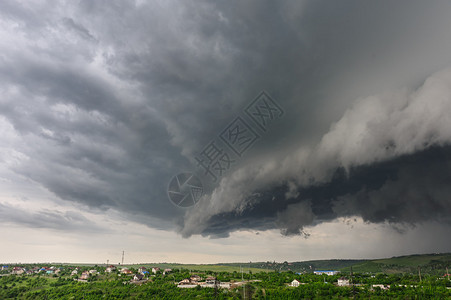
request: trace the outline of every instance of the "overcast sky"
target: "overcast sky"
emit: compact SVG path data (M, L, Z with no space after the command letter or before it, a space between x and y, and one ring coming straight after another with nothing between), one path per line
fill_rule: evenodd
M125 263L154 262L208 263L242 261L292 261L327 258L373 258L407 254L451 251L451 38L450 1L222 1L69 1L65 3L5 0L0 6L0 262L120 262L122 251L126 251ZM171 180L180 174L193 174L203 192L195 205L174 205Z

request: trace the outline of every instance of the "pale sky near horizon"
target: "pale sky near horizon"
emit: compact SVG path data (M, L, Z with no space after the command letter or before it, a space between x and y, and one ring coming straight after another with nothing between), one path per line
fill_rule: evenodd
M451 1L321 1L156 1L5 1L0 3L0 262L120 262L122 251L126 252L125 263L161 262L204 263L264 261L294 261L336 258L379 258L411 254L451 252L451 21ZM195 174L179 191L175 179L184 181L184 174Z

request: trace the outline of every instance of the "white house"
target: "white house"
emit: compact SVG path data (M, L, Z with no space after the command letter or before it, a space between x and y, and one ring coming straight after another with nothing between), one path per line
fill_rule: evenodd
M181 281L180 281L178 285L189 285L191 284L191 280L187 278L185 279L184 279Z
M107 267L105 271L105 272L110 273L116 270L116 267L113 265L111 265Z
M379 288L383 290L388 290L390 287L390 285L378 284L373 284L372 287L373 291L375 287L376 288Z
M205 284L213 284L211 285L219 284L219 281L215 278L217 277L210 276L206 278Z
M142 274L135 274L133 280L136 281L140 281L144 279L144 275Z
M290 284L290 286L295 287L299 287L300 283L298 280L294 279Z
M337 285L340 286L349 286L350 284L350 283L349 279L345 278L346 277L342 277L338 279Z
M21 267L14 267L11 273L12 274L20 275L24 273L25 271L25 269Z
M335 275L341 272L338 271L330 270L318 270L313 273L317 275L321 275L325 274L331 276Z
M152 273L156 274L160 269L161 268L155 267L152 268Z

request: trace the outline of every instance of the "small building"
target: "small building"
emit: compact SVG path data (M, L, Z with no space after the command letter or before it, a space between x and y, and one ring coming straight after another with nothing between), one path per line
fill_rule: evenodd
M344 277L342 277L338 279L337 284L339 286L349 286L350 284L350 280Z
M144 272L147 272L147 268L145 267L142 267L138 268L138 273L144 274Z
M159 271L160 271L160 268L158 267L153 267L152 269L152 273L155 274Z
M290 284L290 286L295 287L299 287L300 283L298 280L294 279Z
M94 275L95 275L99 272L96 271L98 270L93 269L89 270L89 274Z
M2 270L7 270L8 268L8 266L7 265L3 265L1 269Z
M373 284L372 286L372 290L374 290L376 288L380 288L382 290L386 290L390 289L390 285L378 284Z
M71 276L77 275L78 274L78 270L76 269L75 269L71 272Z
M164 275L169 273L172 272L172 269L168 268L166 269L164 269L163 274Z
M192 284L190 279L186 278L179 282L179 285L188 285Z
M122 268L120 272L123 274L128 275L132 275L133 273L132 271L126 268Z
M88 271L84 271L81 275L79 279L83 280L87 280L88 279L90 275Z
M320 275L325 275L323 274L330 276L336 275L340 273L339 271L329 270L318 270L313 272L315 273L313 274Z
M111 265L107 267L105 271L105 272L110 273L116 270L116 267L113 265Z
M193 282L197 282L201 280L201 277L198 275L193 275L190 277L190 281Z
M140 281L144 279L144 275L142 274L135 274L133 278L134 281Z
M26 270L22 267L14 267L11 272L11 274L14 274L19 275L24 274Z
M206 284L219 284L219 281L215 278L217 277L209 276L211 277L207 277L205 283Z

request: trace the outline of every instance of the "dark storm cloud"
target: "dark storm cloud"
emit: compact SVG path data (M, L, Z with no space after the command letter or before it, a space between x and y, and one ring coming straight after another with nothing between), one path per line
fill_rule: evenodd
M386 194L401 195L408 166L396 160L423 150L432 145L443 145L451 140L446 112L449 107L449 70L433 76L418 90L414 89L431 74L446 67L451 60L451 37L449 31L449 3L440 1L376 2L346 1L334 3L323 1L284 2L252 1L229 3L192 2L188 3L174 2L82 1L65 5L43 4L21 4L4 0L0 5L3 29L0 45L0 113L14 128L19 139L1 144L23 154L23 159L11 169L42 185L62 199L85 204L91 208L116 209L133 219L158 227L171 228L160 220L172 222L185 237L194 234L225 236L233 230L281 228L286 234L298 234L308 225L346 215L360 215L369 221L414 222L415 216L419 221L434 217L433 207L446 210L446 200L431 203L424 217L415 215L420 201L413 201L412 212L396 213L391 217L386 210L379 211L377 205ZM284 107L286 114L195 208L184 212L176 208L167 200L166 189L170 178L178 172L195 169L194 156L228 124L262 90L266 90ZM377 165L387 160L396 165L391 172L400 178L389 180ZM360 181L351 173L361 165L369 175ZM346 186L355 181L353 188L337 186L341 179ZM404 85L407 90L383 94ZM431 187L435 173L427 173L432 180L424 182ZM425 97L434 97L429 107ZM412 172L423 172L419 165Z
M451 203L449 199L451 176L451 146L433 147L414 154L402 156L388 161L365 166L354 167L347 172L343 169L337 169L329 182L318 184L298 189L298 197L291 198L286 196L289 187L285 185L262 191L256 196L247 198L248 205L241 211L215 215L208 220L204 235L218 236L225 235L230 231L242 229L257 230L266 230L272 228L280 228L284 235L302 234L305 227L342 217L361 216L365 222L380 223L387 222L391 224L414 225L432 220L442 223L451 224Z

